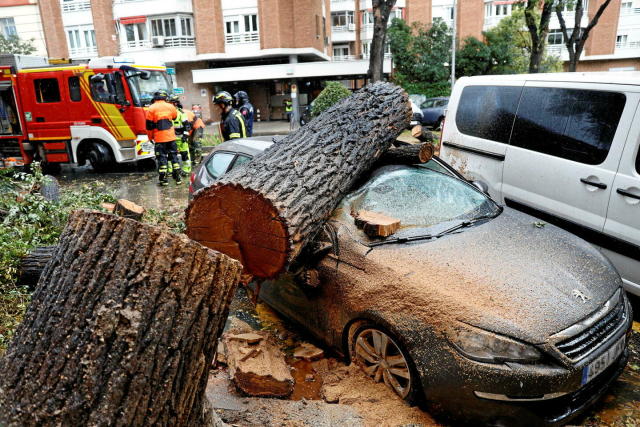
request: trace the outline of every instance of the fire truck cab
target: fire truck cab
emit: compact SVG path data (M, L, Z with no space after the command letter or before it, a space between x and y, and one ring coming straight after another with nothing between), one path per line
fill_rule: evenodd
M92 59L88 64L51 66L45 58L27 57L16 55L0 55L0 167L27 165L35 160L42 162L44 167L53 170L65 163L84 165L87 161L97 170L106 170L115 163L124 163L154 158L154 147L146 135L145 107L152 102L153 93L161 89L172 93L172 83L163 65L139 65L127 58L107 57Z

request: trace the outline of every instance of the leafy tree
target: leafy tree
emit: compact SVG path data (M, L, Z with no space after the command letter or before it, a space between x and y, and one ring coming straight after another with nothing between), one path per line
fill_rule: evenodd
M540 71L540 67L545 53L545 47L549 28L549 24L553 7L554 0L545 1L541 0L528 0L524 10L525 22L530 34L531 42L529 68L529 73L536 73ZM540 5L542 1L542 9L540 12Z
M602 14L611 2L611 0L606 0L601 4L586 28L581 30L581 22L585 11L584 8L583 0L555 0L555 11L562 30L563 36L569 55L569 71L576 72L577 64L581 55L590 32L597 24ZM569 35L564 17L563 12L566 7L570 10L574 10L574 20L573 29L570 35Z
M315 117L342 99L347 97L352 93L339 82L333 81L327 81L325 87L315 100L314 100L312 112L312 116Z
M450 73L448 65L451 61L451 49L452 35L451 30L442 20L436 19L430 27L416 21L410 26L404 21L400 19L394 19L389 29L389 41L395 68L392 80L410 93L420 93L429 96L435 96L448 95L450 91Z
M14 35L7 37L0 35L0 53L19 54L29 55L36 51L36 47L34 45L34 39L26 40L22 40L17 36Z
M372 0L372 5L374 20L374 31L370 49L370 58L368 76L371 82L379 81L383 79L384 49L385 49L387 33L387 25L391 11L397 0Z

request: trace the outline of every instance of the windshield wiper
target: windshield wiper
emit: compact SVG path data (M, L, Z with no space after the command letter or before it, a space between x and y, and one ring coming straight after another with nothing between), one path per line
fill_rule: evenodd
M463 221L453 226L438 233L394 238L368 244L367 246L371 248L387 244L398 244L421 240L427 240L436 239L461 229L469 227L481 221L494 218L502 212L502 210L498 210L495 214L481 216L470 220Z

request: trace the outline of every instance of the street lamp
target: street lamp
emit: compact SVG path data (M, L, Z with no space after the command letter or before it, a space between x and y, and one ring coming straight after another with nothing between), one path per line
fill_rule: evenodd
M456 0L453 0L453 14L452 19L453 17L452 28L452 38L451 69L451 87L452 91L455 83L455 68L456 46L456 23L457 17L456 4Z

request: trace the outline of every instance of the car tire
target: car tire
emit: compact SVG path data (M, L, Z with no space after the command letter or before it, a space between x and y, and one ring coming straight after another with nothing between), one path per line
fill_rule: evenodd
M442 129L443 119L441 116L436 122L433 127L433 130L437 131L441 131Z
M397 395L412 405L417 402L421 387L419 377L413 361L398 339L384 328L369 322L359 322L350 328L349 337L349 354L352 362L359 366L366 374L377 382L383 382Z
M103 172L108 171L109 167L113 165L113 158L110 151L107 147L100 143L94 142L90 147L87 153L87 158L95 172Z

